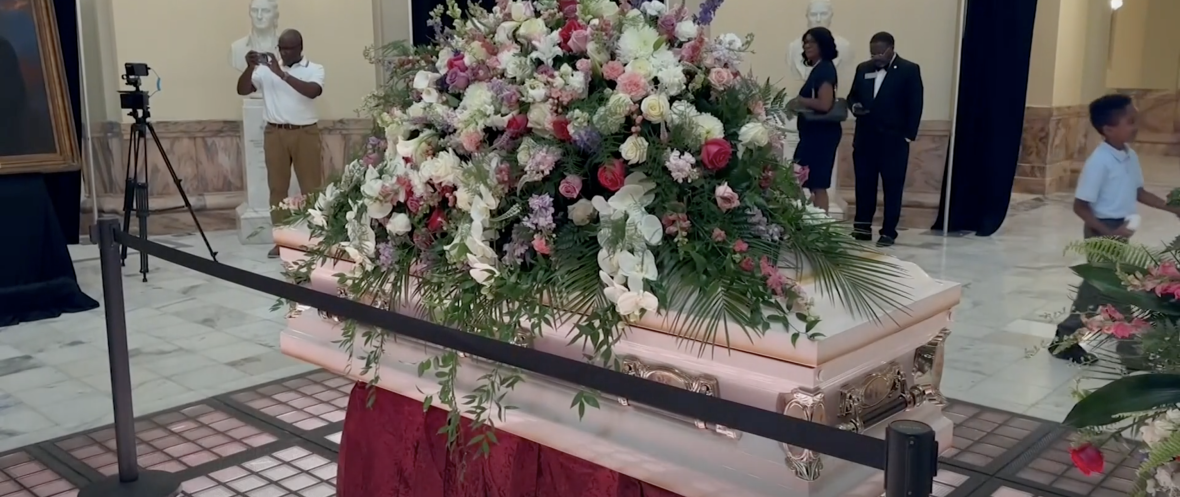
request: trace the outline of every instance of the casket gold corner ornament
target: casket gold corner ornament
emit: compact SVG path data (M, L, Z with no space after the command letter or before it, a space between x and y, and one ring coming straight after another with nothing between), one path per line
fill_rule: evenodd
M697 375L684 372L674 367L646 362L638 357L628 355L624 355L619 357L622 372L630 375L713 397L719 397L719 381L714 377L707 375ZM740 432L719 425L715 425L699 420L692 420L669 413L663 413L671 417L689 422L699 429L711 431L729 438L738 439L742 436ZM619 396L618 401L622 406L631 406L630 400Z
M797 388L786 394L779 394L778 411L785 415L812 422L823 424L828 424L823 392L812 392ZM804 481L816 481L820 478L823 468L821 454L813 451L796 447L786 444L780 444L786 455L786 463L798 478Z
M941 381L945 359L945 342L951 332L949 329L944 329L928 342L915 350L913 362L913 371L914 383L907 393L906 398L908 407L913 408L928 402L938 406L945 406L947 402L945 397L941 392Z
M839 392L840 396L837 413L840 429L858 433L884 419L905 409L902 401L906 383L902 368L897 362L889 362L863 377L841 386Z
M321 318L325 320L337 323L341 322L341 319L337 316L333 315L322 310L319 310L318 313ZM345 288L339 287L337 289L337 297L346 299L350 299L349 292Z

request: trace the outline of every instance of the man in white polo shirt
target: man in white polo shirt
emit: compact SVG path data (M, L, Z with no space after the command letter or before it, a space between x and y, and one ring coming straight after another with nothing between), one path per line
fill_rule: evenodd
M247 67L237 81L237 94L244 96L259 92L263 99L266 124L264 148L268 173L269 201L273 210L287 196L293 167L301 192L307 193L321 188L323 179L320 137L314 100L322 95L325 75L324 67L303 57L303 42L301 34L295 30L285 30L278 39L279 55L250 51L246 56ZM283 220L283 213L272 210L272 221L275 225ZM272 258L278 257L277 245L268 255Z

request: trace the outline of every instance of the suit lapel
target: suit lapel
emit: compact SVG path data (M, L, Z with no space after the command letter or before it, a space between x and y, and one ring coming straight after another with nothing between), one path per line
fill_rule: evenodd
M899 83L903 76L901 68L900 70L902 58L897 56L893 61L891 66L888 68L887 75L882 83L880 90L877 93L878 97L883 96L897 84Z

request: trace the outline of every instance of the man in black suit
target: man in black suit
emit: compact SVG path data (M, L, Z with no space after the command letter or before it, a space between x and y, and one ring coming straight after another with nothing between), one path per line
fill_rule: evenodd
M847 100L856 119L853 152L855 183L855 198L854 237L867 242L872 239L871 229L876 210L878 177L884 191L884 219L877 245L884 247L895 243L909 156L909 144L916 139L923 109L923 97L924 89L919 65L896 55L894 51L894 37L884 31L872 36L870 43L871 59L858 65Z

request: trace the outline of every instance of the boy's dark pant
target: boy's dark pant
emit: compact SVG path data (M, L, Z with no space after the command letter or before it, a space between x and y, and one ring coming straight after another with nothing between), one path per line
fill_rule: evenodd
M1082 314L1092 312L1098 307L1104 304L1110 303L1099 290L1088 283L1084 281L1078 287L1077 294L1070 310L1070 314L1057 326L1056 336L1060 338L1069 336L1076 332L1084 326ZM1098 219L1102 223L1111 228L1118 228L1125 223L1125 219ZM1103 236L1086 226L1083 233L1084 238L1088 239ZM1119 239L1125 241L1127 239Z

